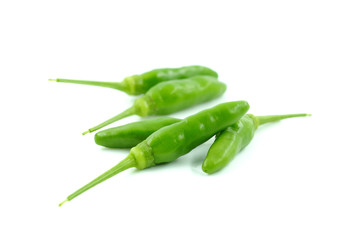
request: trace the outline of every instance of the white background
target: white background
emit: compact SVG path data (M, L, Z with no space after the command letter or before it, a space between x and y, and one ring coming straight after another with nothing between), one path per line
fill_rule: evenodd
M0 80L1 120L0 205L0 239L274 239L355 239L355 203L354 110L355 46L355 1L221 1L31 1L0 1ZM219 72L220 80L228 84L228 90L222 98L172 115L181 118L225 101L249 100L250 112L257 115L308 112L312 117L287 120L261 127L250 144L222 172L209 176L201 172L201 165L212 139L173 163L141 171L131 169L105 182L59 208L58 204L69 194L109 168L126 156L129 150L108 150L96 145L93 140L94 134L82 136L81 132L114 115L132 104L135 98L111 89L47 82L48 78L64 78L120 81L126 76L162 67L177 67L194 64L205 65ZM136 121L140 117L131 117L110 126Z

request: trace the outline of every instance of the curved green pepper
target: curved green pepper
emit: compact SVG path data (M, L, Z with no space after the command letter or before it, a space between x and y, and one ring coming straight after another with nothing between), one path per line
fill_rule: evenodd
M161 83L153 87L144 95L138 98L134 103L134 105L121 113L106 121L84 132L83 135L97 130L121 119L133 115L145 116L158 115L164 115L176 112L183 109L214 99L222 95L226 89L226 85L215 78L210 76L196 76L194 77L182 80L174 80Z
M131 149L129 155L123 160L115 166L75 192L67 197L67 199L60 204L60 206L65 202L73 199L89 189L115 175L129 168L135 167L139 169L147 168L165 162L170 162L185 154L206 141L218 132L238 121L249 109L249 104L245 101L238 101L234 102L223 103L211 108L190 116L178 122L160 129L152 134L145 140Z
M284 119L298 117L311 116L308 114L293 114L281 115L259 116L255 116L251 114L246 114L236 123L217 134L215 141L211 146L204 161L202 165L202 170L205 172L210 174L218 171L225 167L234 157L240 151L249 144L253 137L255 132L260 125L270 122L278 121Z
M152 87L159 83L172 80L189 78L194 76L201 75L206 75L215 77L219 77L217 73L211 69L203 66L193 65L195 66L188 66L177 68L164 68L152 70L139 75L134 75L127 77L121 82L104 82L96 81L80 80L64 79L60 78L54 79L48 79L51 81L88 85L104 87L116 89L125 92L130 95L137 95L145 93Z
M139 121L116 127L103 130L95 134L95 140L96 144L107 147L112 148L130 148L135 146L144 140L150 135L161 128L172 124L181 121L181 119L179 119L168 117L158 117L156 118Z

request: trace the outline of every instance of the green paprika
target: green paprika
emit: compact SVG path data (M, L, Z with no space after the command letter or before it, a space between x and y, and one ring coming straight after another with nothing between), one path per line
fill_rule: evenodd
M310 116L310 114L295 114L279 115L259 116L255 116L251 114L246 114L237 122L216 135L216 138L214 142L211 146L204 161L202 165L202 170L205 172L210 174L218 171L225 167L234 157L240 151L249 144L253 137L255 132L260 125L267 123L289 118Z
M172 124L181 121L181 119L166 117L163 116L145 120L129 123L125 125L120 126L103 130L95 134L95 140L96 144L107 147L112 148L130 148L135 146L144 140L150 135L161 128Z
M66 198L59 206L66 202L71 200L96 185L129 168L135 167L138 169L143 169L154 166L159 164L173 161L179 157L186 154L209 139L217 133L236 122L249 110L249 104L245 101L230 102L223 103L209 109L204 110L188 117L178 122L162 128L150 135L148 138L131 149L128 156L115 166L101 175Z
M84 132L83 135L97 130L121 119L133 115L138 115L142 117L154 115L167 115L216 98L222 95L226 89L226 85L215 78L210 76L196 76L182 80L173 80L160 83L149 89L147 93L135 100L133 106L104 122Z
M201 75L206 75L214 77L219 77L217 73L211 69L203 66L194 65L192 66L186 66L178 68L167 68L155 69L145 73L137 75L133 75L125 78L122 82L104 82L98 81L80 80L64 79L60 78L54 79L48 79L51 81L88 85L104 87L116 89L125 92L130 95L137 95L145 93L152 87L162 82L173 80L189 78L194 76Z

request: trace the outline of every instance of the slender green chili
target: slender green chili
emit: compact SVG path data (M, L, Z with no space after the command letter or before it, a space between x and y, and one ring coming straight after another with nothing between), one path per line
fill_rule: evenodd
M216 72L209 68L202 66L194 65L196 66L188 66L177 68L166 68L156 69L139 75L135 75L127 77L121 82L103 82L99 81L77 80L57 78L58 79L48 79L51 81L80 84L96 86L111 88L119 90L125 92L130 95L137 95L142 94L146 92L152 87L157 84L161 82L172 80L189 78L194 76L201 75L206 75L216 77L219 75Z
M240 151L249 144L253 137L255 132L260 125L267 123L289 118L310 116L310 114L293 114L281 115L259 116L255 116L251 114L246 114L236 123L217 134L215 141L210 148L204 161L202 165L202 170L205 172L210 174L218 171L225 167L234 157Z
M133 115L145 116L152 115L165 115L211 100L220 96L226 91L226 85L215 78L210 76L196 76L182 80L174 80L160 83L149 89L147 93L136 100L133 106L127 109L121 113L98 125L84 132L83 135L97 130L121 119Z
M150 135L161 128L172 124L181 121L181 119L179 119L168 117L156 117L156 118L139 121L116 127L103 130L95 134L95 140L96 144L107 147L112 148L131 148L135 146L144 140Z
M220 104L212 108L204 110L196 114L190 116L178 122L160 129L149 136L148 138L131 149L128 156L115 166L101 175L66 198L60 205L73 199L89 189L115 175L129 168L135 167L139 169L143 169L154 166L161 163L170 162L187 153L209 139L218 132L238 121L249 109L249 104L245 101L238 101L234 102L229 102Z

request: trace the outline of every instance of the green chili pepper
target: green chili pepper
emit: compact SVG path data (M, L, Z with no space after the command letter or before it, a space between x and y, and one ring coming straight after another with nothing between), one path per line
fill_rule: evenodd
M68 196L66 200L61 203L60 206L65 202L73 199L89 189L115 175L129 168L135 167L139 169L144 169L165 162L170 162L185 154L206 141L218 132L224 129L228 126L238 121L249 109L249 104L245 101L237 101L233 102L223 103L211 108L190 116L178 122L160 129L149 136L148 138L131 149L129 155L123 160L115 166L98 177L72 194Z
M135 146L144 140L150 135L161 128L172 124L181 121L181 119L179 119L168 117L157 117L157 118L140 121L135 122L120 126L103 130L95 134L95 140L96 144L107 147L112 148L130 148Z
M187 66L179 68L168 68L156 69L139 75L135 75L127 77L121 82L105 82L95 81L79 80L63 79L59 78L55 79L48 79L51 81L70 83L89 85L111 88L123 91L130 95L137 95L145 93L152 87L157 84L161 82L172 80L189 78L194 76L201 75L207 75L209 76L218 77L217 73L211 69L203 66L199 66Z
M83 133L84 136L87 133L95 131L112 123L126 117L133 115L145 116L152 115L166 115L192 106L201 103L211 100L220 96L226 91L226 85L215 78L210 76L196 76L194 77L182 80L174 80L161 83L153 87L144 95L138 98L134 103L134 105L121 113L106 121L94 127Z
M258 126L267 123L289 118L298 117L310 116L310 114L293 114L281 115L259 116L255 116L251 114L246 114L236 123L217 134L215 141L210 148L204 161L202 165L202 170L205 172L210 174L218 171L227 165L234 157L234 156L250 143Z

